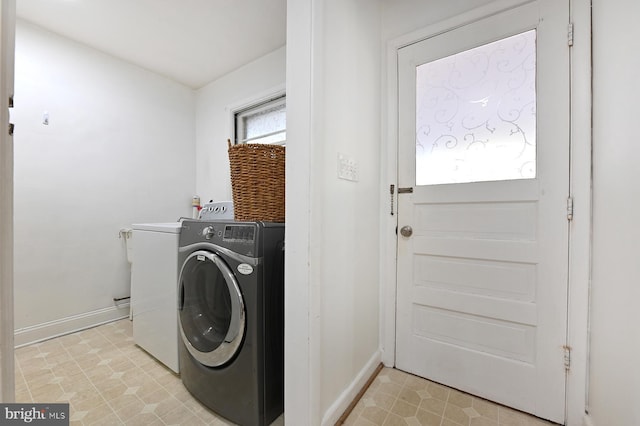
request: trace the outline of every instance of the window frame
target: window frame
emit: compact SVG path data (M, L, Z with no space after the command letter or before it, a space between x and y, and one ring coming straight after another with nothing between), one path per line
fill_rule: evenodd
M240 121L247 116L253 115L272 108L275 106L285 105L284 106L286 112L286 95L283 91L270 96L255 100L240 107L236 108L231 111L231 116L233 139L234 144L250 143L254 143L253 141L261 138L281 133L286 133L286 125L284 130L265 134L257 137L249 138L245 138L243 128ZM284 140L275 144L285 146L286 144L286 135Z

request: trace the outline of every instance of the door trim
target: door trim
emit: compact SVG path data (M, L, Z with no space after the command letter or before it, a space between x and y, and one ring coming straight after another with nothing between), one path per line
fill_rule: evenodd
M590 260L592 219L591 168L591 101L591 0L570 0L570 18L574 25L574 43L570 52L571 82L570 116L570 193L574 201L574 216L569 228L569 264L567 341L572 350L571 367L567 379L565 424L570 425L582 424L587 407L588 379L588 329L591 264ZM398 50L403 47L515 7L528 3L533 0L499 0L462 14L388 41L386 47L386 59L383 72L386 96L383 100L382 135L381 153L387 160L382 166L381 175L380 230L381 234L380 271L381 283L380 294L380 341L383 364L388 367L395 366L396 314L396 239L397 215L391 215L389 209L389 184L397 185L398 113Z
M0 9L0 128L1 133L0 140L0 314L0 402L13 402L15 398L14 332L13 287L13 163L14 158L13 149L13 139L7 132L9 123L8 104L8 96L13 96L14 86L15 21L15 13L16 5L15 0L10 0L1 2Z

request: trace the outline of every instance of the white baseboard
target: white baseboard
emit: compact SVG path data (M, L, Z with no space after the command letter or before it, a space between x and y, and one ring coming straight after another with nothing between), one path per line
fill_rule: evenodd
M323 426L334 426L367 382L381 362L381 351L377 350L363 368L353 381L333 403L324 414L321 424Z
M592 419L588 414L585 414L583 418L582 426L595 426L595 424Z
M129 315L129 304L125 303L120 305L101 309L36 325L15 330L14 335L14 345L17 348L74 332L128 317Z

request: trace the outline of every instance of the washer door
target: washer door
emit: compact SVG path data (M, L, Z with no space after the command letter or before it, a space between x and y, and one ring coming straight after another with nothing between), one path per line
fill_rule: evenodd
M217 254L204 250L200 250L191 254L185 261L182 267L179 279L179 311L180 331L184 344L193 357L205 366L216 367L226 364L235 354L241 345L245 330L245 305L236 279L231 270Z

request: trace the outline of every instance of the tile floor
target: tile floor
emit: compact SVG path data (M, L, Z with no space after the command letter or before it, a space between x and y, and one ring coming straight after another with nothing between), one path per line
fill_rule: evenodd
M345 421L344 425L355 426L387 425L455 426L542 426L554 424L467 394L391 368L383 368Z
M183 386L179 377L134 344L132 336L132 323L125 319L15 350L16 368L16 401L41 403L52 402L70 402L70 425L189 425L231 425L198 403ZM285 420L281 416L273 425L283 425Z
M132 323L125 319L15 350L16 366L16 402L70 402L70 425L231 425L198 403L183 386L178 376L134 344L132 336ZM496 426L544 426L550 423L393 369L383 368L346 420L345 425L362 426L379 425ZM271 425L285 425L282 416Z

